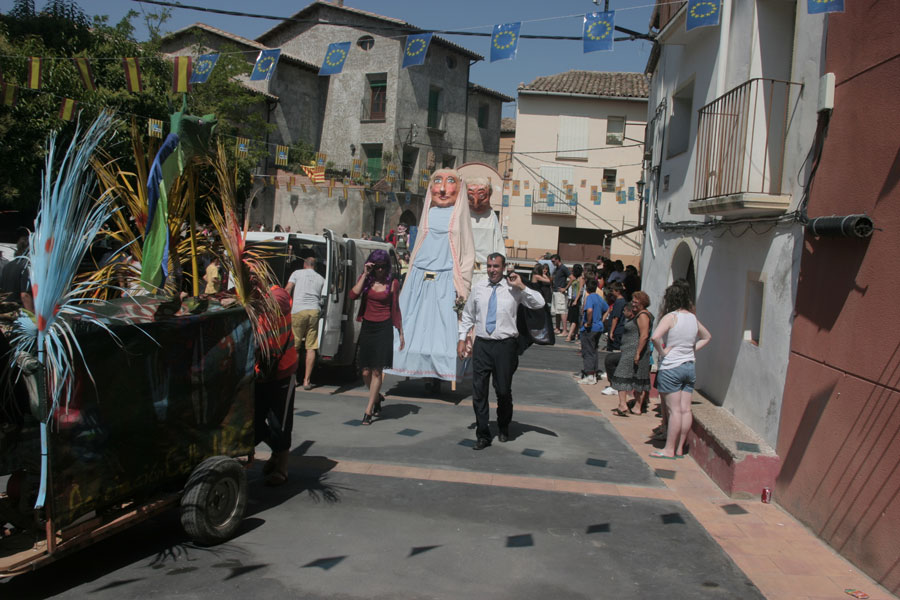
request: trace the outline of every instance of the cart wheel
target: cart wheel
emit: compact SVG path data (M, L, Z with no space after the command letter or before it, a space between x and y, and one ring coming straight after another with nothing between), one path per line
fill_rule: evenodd
M202 461L193 471L186 485L181 501L181 523L189 537L198 544L212 545L226 541L235 534L243 518L247 501L247 484L245 471L238 461L226 456L215 456Z

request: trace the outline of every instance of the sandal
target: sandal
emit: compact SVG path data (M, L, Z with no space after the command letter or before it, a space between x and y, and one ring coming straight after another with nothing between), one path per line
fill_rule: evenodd
M674 456L669 456L665 454L661 451L654 451L649 454L650 458L654 458L671 460L675 460L677 458Z
M615 415L621 417L628 417L629 413L625 411L623 411L618 408L614 408L611 412Z
M265 478L264 483L267 486L274 487L282 485L286 483L288 479L287 472L282 470L274 470Z
M378 398L374 406L373 411L373 416L377 416L381 414L382 406L382 402L386 399L383 395L379 393Z
M368 414L369 413L364 413L364 416L361 422L361 425L365 425L366 426L371 425L372 421L372 415Z

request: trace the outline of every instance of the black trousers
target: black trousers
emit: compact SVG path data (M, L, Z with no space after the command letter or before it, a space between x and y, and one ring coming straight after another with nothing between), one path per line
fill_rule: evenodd
M255 386L255 443L265 442L273 452L285 451L290 449L294 412L294 375L287 378L271 381L256 381Z
M513 337L500 340L476 338L473 347L473 406L477 422L476 433L477 438L490 441L492 437L489 426L489 383L493 375L493 385L497 398L497 423L500 430L506 430L512 418L513 409L511 389L512 377L518 366L517 340Z

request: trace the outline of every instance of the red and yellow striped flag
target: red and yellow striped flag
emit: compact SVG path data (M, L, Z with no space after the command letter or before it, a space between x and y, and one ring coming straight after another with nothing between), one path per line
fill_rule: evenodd
M248 154L249 144L249 140L246 138L238 137L236 143L236 154L239 156L246 157Z
M27 59L26 82L26 87L33 89L41 89L42 57L30 57Z
M64 98L60 106L59 114L59 118L66 121L71 121L74 117L78 102L70 98Z
M148 128L149 136L157 138L162 139L163 135L163 125L161 120L155 119L148 119Z
M140 70L138 59L133 57L131 57L122 59L126 82L126 87L131 92L142 92L142 86Z
M72 60L81 79L86 89L90 91L95 91L96 87L90 63L88 58L73 58Z
M190 81L192 74L192 58L189 56L179 56L174 58L174 62L172 88L173 92L179 93L184 92L189 92L191 88Z
M17 97L17 86L8 83L4 83L0 92L0 97L4 106L11 107L15 105Z

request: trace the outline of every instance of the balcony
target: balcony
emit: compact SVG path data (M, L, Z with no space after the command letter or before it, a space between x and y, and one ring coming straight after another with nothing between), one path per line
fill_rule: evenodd
M427 126L428 132L440 135L446 134L447 128L447 114L443 112L429 110L427 118Z
M785 143L792 100L791 93L800 91L802 84L793 82L758 78L746 82L700 109L696 145L697 153L693 199L688 203L691 214L715 215L730 218L784 215L790 205L791 195L782 191Z
M577 204L572 204L563 197L561 199L556 197L552 205L545 199L535 198L532 203L532 214L551 215L555 215L569 217L577 217Z

